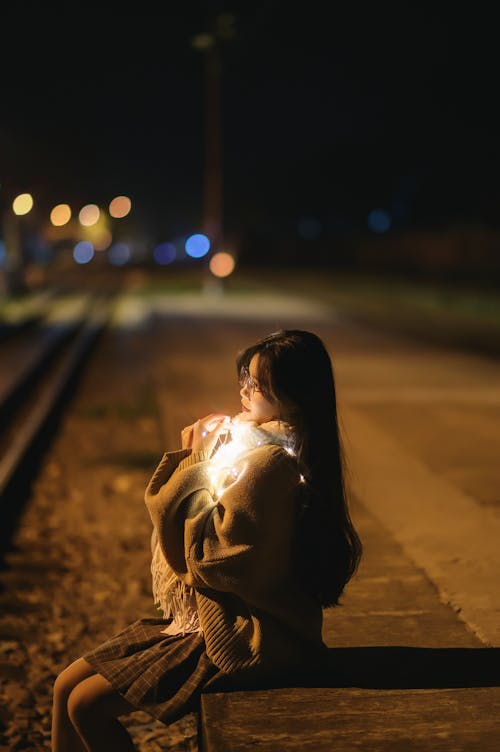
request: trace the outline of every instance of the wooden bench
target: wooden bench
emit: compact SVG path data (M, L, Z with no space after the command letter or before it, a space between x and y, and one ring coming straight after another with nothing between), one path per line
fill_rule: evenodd
M250 690L207 693L202 696L199 720L199 747L202 752L329 752L351 752L355 750L436 750L448 752L464 749L479 749L483 752L498 752L498 719L500 712L500 650L495 648L429 648L381 646L377 647L330 649L330 664L322 676L303 685Z

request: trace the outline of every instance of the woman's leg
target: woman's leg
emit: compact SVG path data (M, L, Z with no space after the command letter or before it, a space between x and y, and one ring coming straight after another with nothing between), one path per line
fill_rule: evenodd
M67 706L70 720L84 742L89 752L135 752L135 747L130 736L121 723L117 720L118 716L129 714L137 709L123 698L101 674L95 673L82 681L73 689L69 696Z
M53 695L52 726L52 752L87 752L86 748L68 716L67 706L69 697L73 689L83 680L95 674L94 669L84 659L80 658L71 664L58 675L54 684Z

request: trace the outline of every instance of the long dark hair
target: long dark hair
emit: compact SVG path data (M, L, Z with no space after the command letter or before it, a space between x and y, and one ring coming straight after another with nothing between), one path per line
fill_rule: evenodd
M324 607L337 605L344 588L357 569L362 553L362 545L349 514L348 496L345 479L345 462L338 420L334 377L331 359L321 339L314 333L296 329L282 329L264 337L238 355L236 363L239 376L247 370L254 355L258 354L257 377L259 387L266 399L278 402L278 418L291 424L296 432L296 455L300 472L306 481L301 486L301 517L296 527L294 558L297 576Z

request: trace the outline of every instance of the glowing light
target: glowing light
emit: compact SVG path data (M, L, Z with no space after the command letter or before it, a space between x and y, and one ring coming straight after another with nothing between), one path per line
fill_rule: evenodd
M24 215L30 212L34 204L32 196L28 193L24 193L17 196L14 200L12 204L13 213L19 216Z
M244 455L250 450L262 445L266 432L244 420L239 420L237 417L229 421L229 433L210 460L209 467L209 477L214 494L217 499L240 478L244 475L249 465ZM284 448L291 454L296 455L289 442ZM288 438L288 442L293 441Z
M244 439L244 435L243 431L246 431L247 427L240 428L236 423L231 424L231 440L220 446L210 462L210 480L215 492L217 499L236 481L240 474L235 464L238 459L248 448L248 446Z
M93 244L96 251L103 251L108 249L111 244L112 240L112 233L108 228L104 227L99 229L94 236L93 240Z
M380 209L374 209L369 213L368 218L368 225L371 230L378 233L383 233L389 230L390 226L391 228L392 220L390 214L386 210Z
M109 248L108 253L108 258L111 263L116 266L121 266L125 264L130 260L131 256L131 250L127 243L119 242L114 244Z
M4 241L0 239L0 266L2 266L5 264L7 257L6 247Z
M55 206L52 210L50 214L50 220L53 225L58 227L67 224L71 218L71 209L68 204L60 204Z
M131 209L131 201L129 197L123 196L117 196L110 202L108 210L110 215L114 218L122 218L126 216L130 213Z
M158 245L154 248L153 255L156 262L161 265L166 265L171 263L175 260L176 256L176 249L173 243L166 242Z
M79 220L82 225L86 227L92 226L98 222L100 215L100 210L98 206L94 204L88 204L81 209L79 213Z
M79 241L75 246L73 250L73 257L76 263L81 264L85 264L91 261L94 255L94 248L92 244L88 241Z
M231 254L226 252L217 252L211 257L209 264L209 268L214 276L222 278L230 275L234 271L235 265L235 260Z
M185 250L187 255L194 258L200 258L206 255L210 248L210 240L204 234L195 234L186 239L185 245Z
M301 473L299 477L299 481L302 485L303 484L306 482L305 479L304 475L302 474Z
M112 241L112 236L110 226L110 220L108 216L105 212L100 212L97 220L90 225L84 225L80 232L81 238L92 243L95 250L104 250L109 247Z
M208 33L200 33L192 38L192 45L195 49L200 50L206 50L214 46L215 42L215 39L213 35Z

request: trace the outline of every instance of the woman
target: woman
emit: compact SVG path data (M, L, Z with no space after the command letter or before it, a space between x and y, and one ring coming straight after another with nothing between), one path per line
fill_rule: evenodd
M65 669L57 679L54 687L53 750L134 750L131 738L116 717L141 709L167 724L196 709L201 691L217 687L245 686L320 666L326 649L321 637L323 608L337 604L361 557L361 544L348 512L331 360L319 336L303 330L281 330L263 338L239 354L237 362L242 412L232 419L223 414L211 414L182 430L180 450L165 453L146 489L145 501L153 523L152 566L154 600L163 612L163 618L142 618Z

